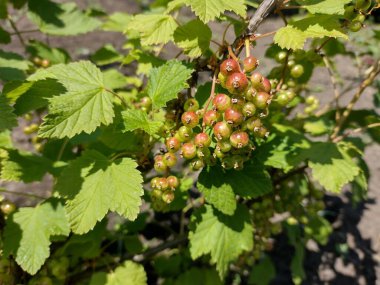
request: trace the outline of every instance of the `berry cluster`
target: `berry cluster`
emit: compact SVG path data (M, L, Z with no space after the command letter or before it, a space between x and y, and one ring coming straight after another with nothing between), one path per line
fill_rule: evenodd
M151 180L151 184L152 190L151 195L152 207L157 211L163 210L165 207L173 201L175 197L174 193L176 189L179 185L179 181L177 177L173 176L166 177L156 177Z
M363 24L366 18L367 12L370 9L371 5L371 0L356 0L355 4L346 6L344 16L347 21L347 25L349 29L353 32L356 32L360 30L363 26Z

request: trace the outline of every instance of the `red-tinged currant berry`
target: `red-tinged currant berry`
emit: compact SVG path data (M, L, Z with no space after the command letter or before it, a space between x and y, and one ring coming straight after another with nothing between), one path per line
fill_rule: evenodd
M263 78L262 74L258 72L255 72L251 74L250 79L251 83L254 89L255 88L257 90L261 90L261 86L262 84Z
M164 192L163 192L161 197L162 201L163 201L167 204L168 204L172 203L175 197L174 193L171 191L166 191Z
M267 138L269 135L269 133L267 129L263 126L261 127L257 130L254 132L254 136L258 138Z
M197 134L194 139L194 141L195 145L199 148L205 148L209 147L211 143L211 139L209 135L206 133L202 132L202 133Z
M224 118L227 123L234 126L238 126L239 125L243 122L244 118L243 114L240 111L233 108L230 108L226 110L224 114Z
M262 82L262 91L267 92L265 93L270 93L271 89L271 85L270 80L265 77L263 77Z
M181 126L178 130L177 134L181 142L185 142L190 140L192 138L193 134L193 130L190 128L186 126Z
M219 121L221 116L220 113L219 113L214 110L209 110L204 114L203 119L203 121L206 126L212 126L217 122Z
M164 155L163 160L167 167L173 167L175 166L177 162L177 158L175 154L170 152L169 152L165 154Z
M358 32L362 27L362 23L361 23L357 21L354 21L350 23L348 27L350 30L350 31L354 32Z
M217 144L216 148L225 153L230 151L232 147L231 143L228 141L218 141Z
M214 154L214 157L221 159L223 159L226 155L225 153L220 150L221 149L216 148L214 151L213 156Z
M197 150L197 157L202 159L206 159L210 157L211 153L209 149L210 148L200 148L198 149Z
M159 178L158 177L154 177L151 181L151 186L152 188L156 188L157 186L157 185Z
M248 86L248 80L245 74L240 72L236 72L228 76L226 83L226 87L228 91L232 94L237 94L245 92Z
M248 101L253 102L254 98L257 94L257 90L253 88L249 88L246 93L245 95L245 99Z
M197 111L199 108L199 104L197 100L193 98L189 98L189 100L188 98L184 104L184 110L187 111Z
M226 82L227 76L222 74L220 71L218 74L218 80L220 84L223 88L225 88L225 84Z
M167 180L168 184L170 188L174 190L175 189L179 186L179 181L177 177L175 176L171 176L173 175L169 176L168 175Z
M175 137L171 137L166 140L166 146L168 151L171 152L177 152L180 148L181 144L180 140L179 140Z
M285 60L287 56L287 52L283 51L281 51L277 53L276 56L276 61L280 63L283 63Z
M201 169L205 166L203 159L197 158L195 159L193 159L190 163L190 167L191 165L192 170L197 171Z
M213 100L213 105L215 109L219 112L223 112L227 109L231 107L231 100L229 96L225 94L217 94Z
M236 131L232 133L230 137L230 142L233 147L238 148L242 148L248 145L249 141L249 137L247 133L243 131Z
M268 93L264 92L258 92L254 99L253 103L254 103L257 108L262 109L266 108L268 104L270 99L270 95Z
M298 64L294 66L291 69L290 74L293 78L297 78L301 77L304 73L304 67L302 65Z
M254 132L258 130L262 127L262 123L260 119L256 118L251 118L246 121L246 126L249 131Z
M287 92L279 92L277 95L277 96L276 100L279 105L283 107L287 105L289 102L289 98L286 93Z
M259 60L253 56L248 56L250 57L246 57L243 62L244 70L246 72L250 72L256 69L259 65Z
M369 9L371 5L371 0L357 0L355 4L355 8L358 10L365 11Z
M197 150L195 145L193 143L189 142L190 143L184 143L181 148L181 155L186 159L190 159L194 158L197 154Z
M220 66L220 73L226 76L227 76L233 73L241 71L240 70L239 63L233 59L227 59L223 61Z
M227 123L223 121L215 124L213 128L213 132L217 140L219 140L228 139L230 136L232 132L232 130L231 126Z
M157 189L164 190L168 188L169 186L167 179L164 177L162 177L158 179L156 187Z
M155 159L154 168L157 172L162 173L160 172L165 172L167 170L167 166L164 160L162 159L158 159L160 160Z
M181 120L184 126L191 128L193 128L197 126L199 122L199 118L197 114L193 111L187 111L182 114Z
M245 117L250 117L254 115L256 111L256 107L252 102L249 102L245 103L243 107L242 112Z
M231 104L232 102L231 108L235 109L236 110L242 110L243 106L244 106L245 102L244 98L240 97L232 97L231 100Z
M49 67L50 65L50 61L46 59L43 59L41 62L41 66L45 68Z
M141 98L140 101L140 106L142 107L146 107L144 108L149 109L152 105L152 101L150 97L146 96L145 96Z
M8 215L14 212L15 212L16 208L16 205L13 203L7 200L5 200L1 202L1 206L0 207L1 211L4 215Z

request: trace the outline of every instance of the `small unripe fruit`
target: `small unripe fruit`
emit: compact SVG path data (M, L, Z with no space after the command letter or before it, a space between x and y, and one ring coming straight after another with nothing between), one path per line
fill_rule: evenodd
M206 159L210 157L211 153L209 149L210 148L200 148L198 149L197 150L197 157L202 159Z
M173 175L169 176L168 175L167 180L168 184L171 189L176 189L179 185L179 181L177 177L175 176L171 176Z
M167 150L171 152L175 152L179 150L181 145L180 141L176 138L175 137L171 137L166 140L166 144Z
M226 155L225 153L220 150L221 149L216 148L214 151L214 157L221 159L223 159Z
M161 199L162 195L162 193L163 193L161 189L155 188L154 188L151 193L152 199Z
M253 87L257 90L261 90L262 80L263 82L263 77L260 72L255 72L250 76L250 80L251 82Z
M217 112L213 110L210 110L206 112L203 117L203 121L206 126L212 126L217 122L218 122L221 116L220 113Z
M223 88L225 88L225 84L226 82L227 76L222 74L220 71L218 74L218 80L220 84Z
M293 90L288 90L285 92L289 99L289 102L295 98L296 94Z
M254 115L256 111L256 107L252 102L249 102L245 103L243 107L242 112L245 117L250 117Z
M294 66L291 69L290 74L293 78L297 78L301 77L304 73L304 67L302 65L298 64Z
M158 159L155 158L154 169L158 172L160 173L166 171L167 167L167 166L164 160L162 159L164 158Z
M270 99L270 95L268 93L264 92L258 92L254 99L253 103L254 103L257 108L262 109L266 108L268 104Z
M8 215L12 213L16 210L16 205L13 203L7 200L5 200L1 202L1 206L0 207L2 213L3 211L3 214Z
M293 60L289 60L288 63L288 67L291 68L295 65L295 61Z
M243 114L238 110L233 108L230 108L226 110L224 114L224 118L227 123L234 126L238 126L239 125L243 122L244 118Z
M41 66L42 60L42 59L38 57L34 57L32 60L34 64L39 66L40 64Z
M167 179L163 177L162 177L158 179L156 187L157 189L164 190L168 188L169 186Z
M357 21L361 23L365 23L364 22L366 18L366 16L362 14L358 14L353 20L353 21Z
M354 21L350 23L348 27L349 27L350 31L354 32L358 32L362 27L362 23L361 23L358 21Z
M163 201L167 204L168 204L172 203L175 197L174 193L171 191L167 191L163 192L161 197Z
M222 167L228 170L228 169L232 169L234 165L234 162L232 156L227 156L222 159Z
M283 63L285 60L287 56L287 52L283 51L281 51L277 53L276 56L276 61L280 63Z
M312 105L316 103L317 99L315 96L311 95L309 96L305 99L305 103L308 105Z
M217 94L214 98L212 103L213 103L214 108L219 112L223 112L231 106L231 100L229 96L225 94Z
M232 97L231 100L231 104L232 102L231 108L235 109L236 110L241 110L243 107L245 103L245 100L241 97Z
M192 143L186 143L182 145L181 150L181 155L186 159L191 159L195 157L197 153L197 151L196 146Z
M348 20L352 20L356 17L357 13L354 6L348 6L345 8L344 17L344 18Z
M242 93L247 89L248 85L248 80L245 74L240 72L236 72L228 76L226 83L226 87L229 92L233 94L237 94Z
M151 181L151 186L152 188L156 188L158 184L157 185L159 178L158 177L154 177Z
M251 118L246 121L246 123L247 129L252 132L254 132L260 128L262 127L262 123L260 119L256 118Z
M257 130L254 132L254 136L258 138L265 138L269 136L269 134L268 130L264 127L263 126L261 127Z
M249 141L249 137L247 133L243 131L236 131L232 133L230 137L230 142L233 147L238 148L242 148L248 145Z
M365 11L369 9L371 5L371 0L357 0L355 6L356 9L363 11Z
M216 138L218 140L228 139L230 137L232 130L230 125L223 121L215 124L214 128L213 126L213 131Z
M248 101L253 102L254 98L257 94L257 90L252 88L249 88L245 94L245 99Z
M250 72L254 70L259 66L259 62L258 59L253 56L248 56L250 57L246 57L243 62L244 70L246 72Z
M229 141L218 141L217 143L217 147L220 151L225 152L229 152L231 150L232 146Z
M175 154L170 152L169 152L164 155L163 160L167 167L171 167L175 166L177 162L177 158Z
M152 101L150 97L146 96L142 97L140 100L140 104L141 106L146 108L149 109L151 107L152 103Z
M49 67L50 65L50 61L46 59L43 59L41 62L41 66L45 68Z
M199 118L197 114L193 111L187 111L182 114L181 120L184 126L186 126L190 128L193 128L197 126L199 122Z
M198 158L193 160L192 160L190 164L192 169L192 170L196 171L202 169L205 165L203 160Z
M233 73L241 71L240 70L240 68L238 62L233 59L227 59L222 62L220 66L220 73L221 73L226 76L227 76Z
M233 165L233 167L235 170L239 170L243 169L244 161L244 157L243 157L240 155L235 155L231 156L231 161Z
M187 99L184 105L184 110L187 111L197 111L199 108L199 104L197 100L193 98L189 98L191 99Z
M277 99L277 103L281 106L286 106L289 102L289 98L285 92L280 92L279 94L278 92Z
M194 142L197 147L201 148L205 148L209 147L211 143L211 139L209 135L206 133L202 132L202 133L197 134L194 139Z
M184 142L188 141L192 138L193 132L194 131L190 128L186 126L181 126L178 130L178 134L180 141Z
M265 92L270 93L271 89L271 85L270 80L265 77L262 78L261 90Z

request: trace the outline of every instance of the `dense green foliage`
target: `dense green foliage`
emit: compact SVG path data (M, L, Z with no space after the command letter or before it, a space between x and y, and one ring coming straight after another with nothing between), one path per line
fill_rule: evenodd
M380 72L380 30L368 28L370 14L380 3L368 0L280 1L274 12L282 16L285 23L279 30L264 34L247 33L248 15L255 12L259 2L239 0L155 0L149 5L141 4L142 12L134 16L122 11L109 15L92 7L82 10L73 3L59 3L48 0L8 0L0 2L0 43L5 44L18 40L25 49L23 55L0 49L0 177L2 182L37 182L46 179L52 182L52 189L44 193L21 193L6 189L7 183L0 190L6 197L1 196L0 284L89 284L94 285L157 284L268 284L277 273L268 253L273 245L273 239L283 232L295 249L290 266L293 282L299 285L305 277L303 266L304 246L310 239L322 245L327 243L332 227L325 217L323 197L325 192L339 194L344 186L349 185L354 203L366 198L369 174L362 154L367 146L380 140L380 118L375 110L353 108L368 86L380 87L376 77ZM117 32L125 41L121 52L109 43L82 60L73 61L67 51L36 40L26 40L14 21L25 14L38 33L61 37L99 31ZM344 85L336 69L335 60L337 55L344 57L348 64L358 65L359 73L349 91L354 90L347 105L340 104ZM334 89L325 106L321 106L314 86L309 82L316 69L329 73ZM265 54L274 67L265 76L255 53L256 42L269 35L274 37ZM15 195L22 195L28 207L16 207L11 201ZM294 18L286 17L282 13L294 6L301 11ZM227 42L225 35L231 26L237 41ZM216 36L212 29L216 24L224 28L224 34ZM29 142L29 148L20 147L17 141L21 136ZM374 106L379 107L380 95L373 94Z

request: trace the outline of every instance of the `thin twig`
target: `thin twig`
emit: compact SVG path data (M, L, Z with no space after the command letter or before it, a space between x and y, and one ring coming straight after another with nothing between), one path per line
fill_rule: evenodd
M333 86L334 95L335 109L336 107L335 120L338 121L339 121L340 117L340 113L339 98L341 97L340 93L338 89L338 84L335 76L333 72L332 67L329 60L326 56L323 56L323 60L325 64L327 70L329 74L330 80Z
M33 30L28 30L18 31L18 34L17 32L9 33L11 36L19 34L23 34L30 33L38 32L41 30L35 29L31 29Z
M333 39L334 38L330 37L328 38L317 48L315 50L316 53L319 53L322 49L329 41Z
M12 28L19 39L19 40L23 47L27 47L26 46L25 42L21 34L13 20L9 17L8 16L8 20Z
M57 156L57 161L60 161L62 157L64 151L69 141L69 140L70 139L66 138L61 147Z
M341 141L345 138L353 134L359 133L364 131L368 129L379 127L380 127L380 123L374 123L363 127L357 128L353 130L351 130L344 134L335 138L335 139L332 141L336 143Z
M337 123L330 138L333 140L337 137L343 125L346 121L356 103L360 98L363 93L367 87L371 85L376 77L380 72L380 61L377 61L372 70L360 85L357 91L347 106L340 119Z
M113 95L119 99L124 107L128 107L128 105L124 98L122 97L118 94L110 89L108 89L106 88L105 90Z
M251 42L268 36L274 35L277 31L272 31L267 33L261 34L257 34L251 35L249 39L250 39Z

